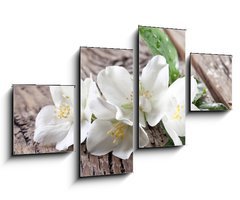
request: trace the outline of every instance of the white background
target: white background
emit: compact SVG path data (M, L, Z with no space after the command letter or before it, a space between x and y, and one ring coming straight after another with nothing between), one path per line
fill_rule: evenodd
M210 199L240 199L240 173L240 135L239 131L240 97L240 49L239 6L229 0L224 2L204 0L198 1L154 1L150 0L138 1L122 0L118 2L112 0L106 1L79 1L43 0L39 1L25 0L17 1L8 0L0 2L0 127L0 199L80 199L162 199L166 200L171 199L197 200ZM10 112L10 88L13 83L70 84L77 84L74 73L76 65L75 59L80 45L92 46L134 48L134 38L138 24L166 27L186 28L186 53L195 52L224 53L233 55L233 111L223 114L187 114L187 145L183 148L136 151L134 159L134 173L129 175L103 178L77 179L77 167L76 152L63 155L20 157L14 158L10 156L11 143L10 138L11 133Z

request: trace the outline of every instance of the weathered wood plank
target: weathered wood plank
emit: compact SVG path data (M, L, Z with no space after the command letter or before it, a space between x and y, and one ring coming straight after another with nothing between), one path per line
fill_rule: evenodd
M194 69L196 73L204 83L208 89L215 102L219 103L223 103L228 109L232 109L232 56L228 55L207 54L193 53L191 55L191 65L193 69Z
M91 75L96 82L96 77L98 73L106 67L116 65L125 67L132 75L133 71L133 57L132 50L113 49L99 48L81 48L80 53L81 64L80 69L80 75L83 80ZM95 156L88 153L85 142L80 145L80 177L94 176L107 175L121 174L128 173L133 171L133 155L131 155L129 159L123 160L116 157L109 153L103 156Z
M133 63L132 54L131 50L125 49L127 50L121 49L114 49L94 48L86 48L82 47L81 50L81 56L80 54L81 60L81 67L80 71L81 75L81 79L84 79L88 77L89 77L91 73L93 78L96 82L96 75L107 66L121 66L126 67L130 74L133 74L133 66L132 68Z
M168 35L172 42L176 48L178 52L178 54L180 58L180 60L184 61L185 59L185 32L184 30L170 29L165 29L165 31Z

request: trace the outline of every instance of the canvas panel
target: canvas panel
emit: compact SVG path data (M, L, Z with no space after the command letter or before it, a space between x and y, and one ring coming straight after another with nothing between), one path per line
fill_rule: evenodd
M160 28L156 27L140 26L138 29L139 45L138 57L139 71L139 148L150 148L165 147L180 146L185 144L185 110L186 106L185 97L185 30L181 29Z
M81 47L80 52L80 75L81 79L80 84L80 102L81 106L80 111L80 126L81 132L80 143L80 177L85 177L109 175L124 174L132 172L133 168L133 87L133 50L123 49L97 48Z
M13 85L13 155L45 154L46 153L57 153L71 151L73 150L74 120L74 107L73 103L74 93L74 86L46 85Z
M201 112L201 111L205 112L226 111L232 109L232 56L230 55L217 54L195 53L191 53L190 58L190 75L197 81L197 85L190 82L190 87L191 91L197 91L190 93L189 100L191 103L189 107L189 111Z

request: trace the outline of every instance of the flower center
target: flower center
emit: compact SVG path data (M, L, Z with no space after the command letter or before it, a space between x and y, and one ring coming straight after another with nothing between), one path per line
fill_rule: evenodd
M70 110L71 110L69 105L65 103L61 105L60 106L60 107L56 109L57 116L59 119L68 118L70 114Z
M114 124L112 129L107 132L107 134L114 138L113 143L118 143L123 140L125 135L125 131L127 127L126 124L125 124L121 122L118 122Z
M184 108L183 104L182 106L178 104L174 113L172 117L173 120L177 120L178 121L182 119L183 117L181 113L181 110L185 109Z
M139 95L142 96L146 98L151 98L152 96L151 92L147 90L145 90L142 92L143 93Z
M69 101L70 97L65 95L63 95L63 99L64 99L62 104L58 107L56 109L56 116L60 119L65 119L69 117L71 113L71 108L69 103L66 103Z

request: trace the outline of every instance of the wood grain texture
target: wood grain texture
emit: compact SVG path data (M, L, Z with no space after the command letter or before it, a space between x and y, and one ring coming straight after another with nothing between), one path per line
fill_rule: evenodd
M80 57L81 61L81 67L80 71L81 75L81 79L84 79L88 77L92 74L93 79L96 80L96 75L102 70L106 68L104 67L111 66L122 66L126 68L130 74L133 74L133 65L132 50L124 49L114 49L94 48L86 48L82 47L80 51L81 51Z
M21 85L14 85L13 88L13 155L39 154L46 153L55 153L59 151L52 146L46 147L39 144L33 141L33 137L35 128L35 120L37 115L41 108L47 105L53 105L53 103L48 86Z
M183 75L185 74L185 31L183 30L167 29L160 29L166 32L169 37L176 48L178 53L179 59L179 70L182 76ZM145 129L147 133L150 140L150 143L146 146L143 148L151 148L162 147L166 145L169 141L169 138L160 127L160 123L153 127L152 127L148 125ZM148 62L153 56L150 50L145 42L141 37L139 34L139 75L141 75L142 69L146 66Z
M176 48L177 49L180 60L184 61L185 59L185 30L169 29L165 29L165 31L168 35L171 40Z
M92 48L82 47L80 50L80 75L83 80L91 75L96 82L96 77L98 72L104 69L108 66L122 66L126 68L132 75L133 71L133 54L132 50L113 49L101 48ZM122 174L129 173L133 171L133 155L131 155L129 159L123 160L116 157L109 153L103 156L95 156L88 153L85 142L80 145L80 177L96 176L109 175Z
M232 56L228 55L205 54L196 53L192 53L191 56L191 73L198 79L205 84L208 90L208 95L212 101L213 102L219 103L223 103L228 109L232 109Z

